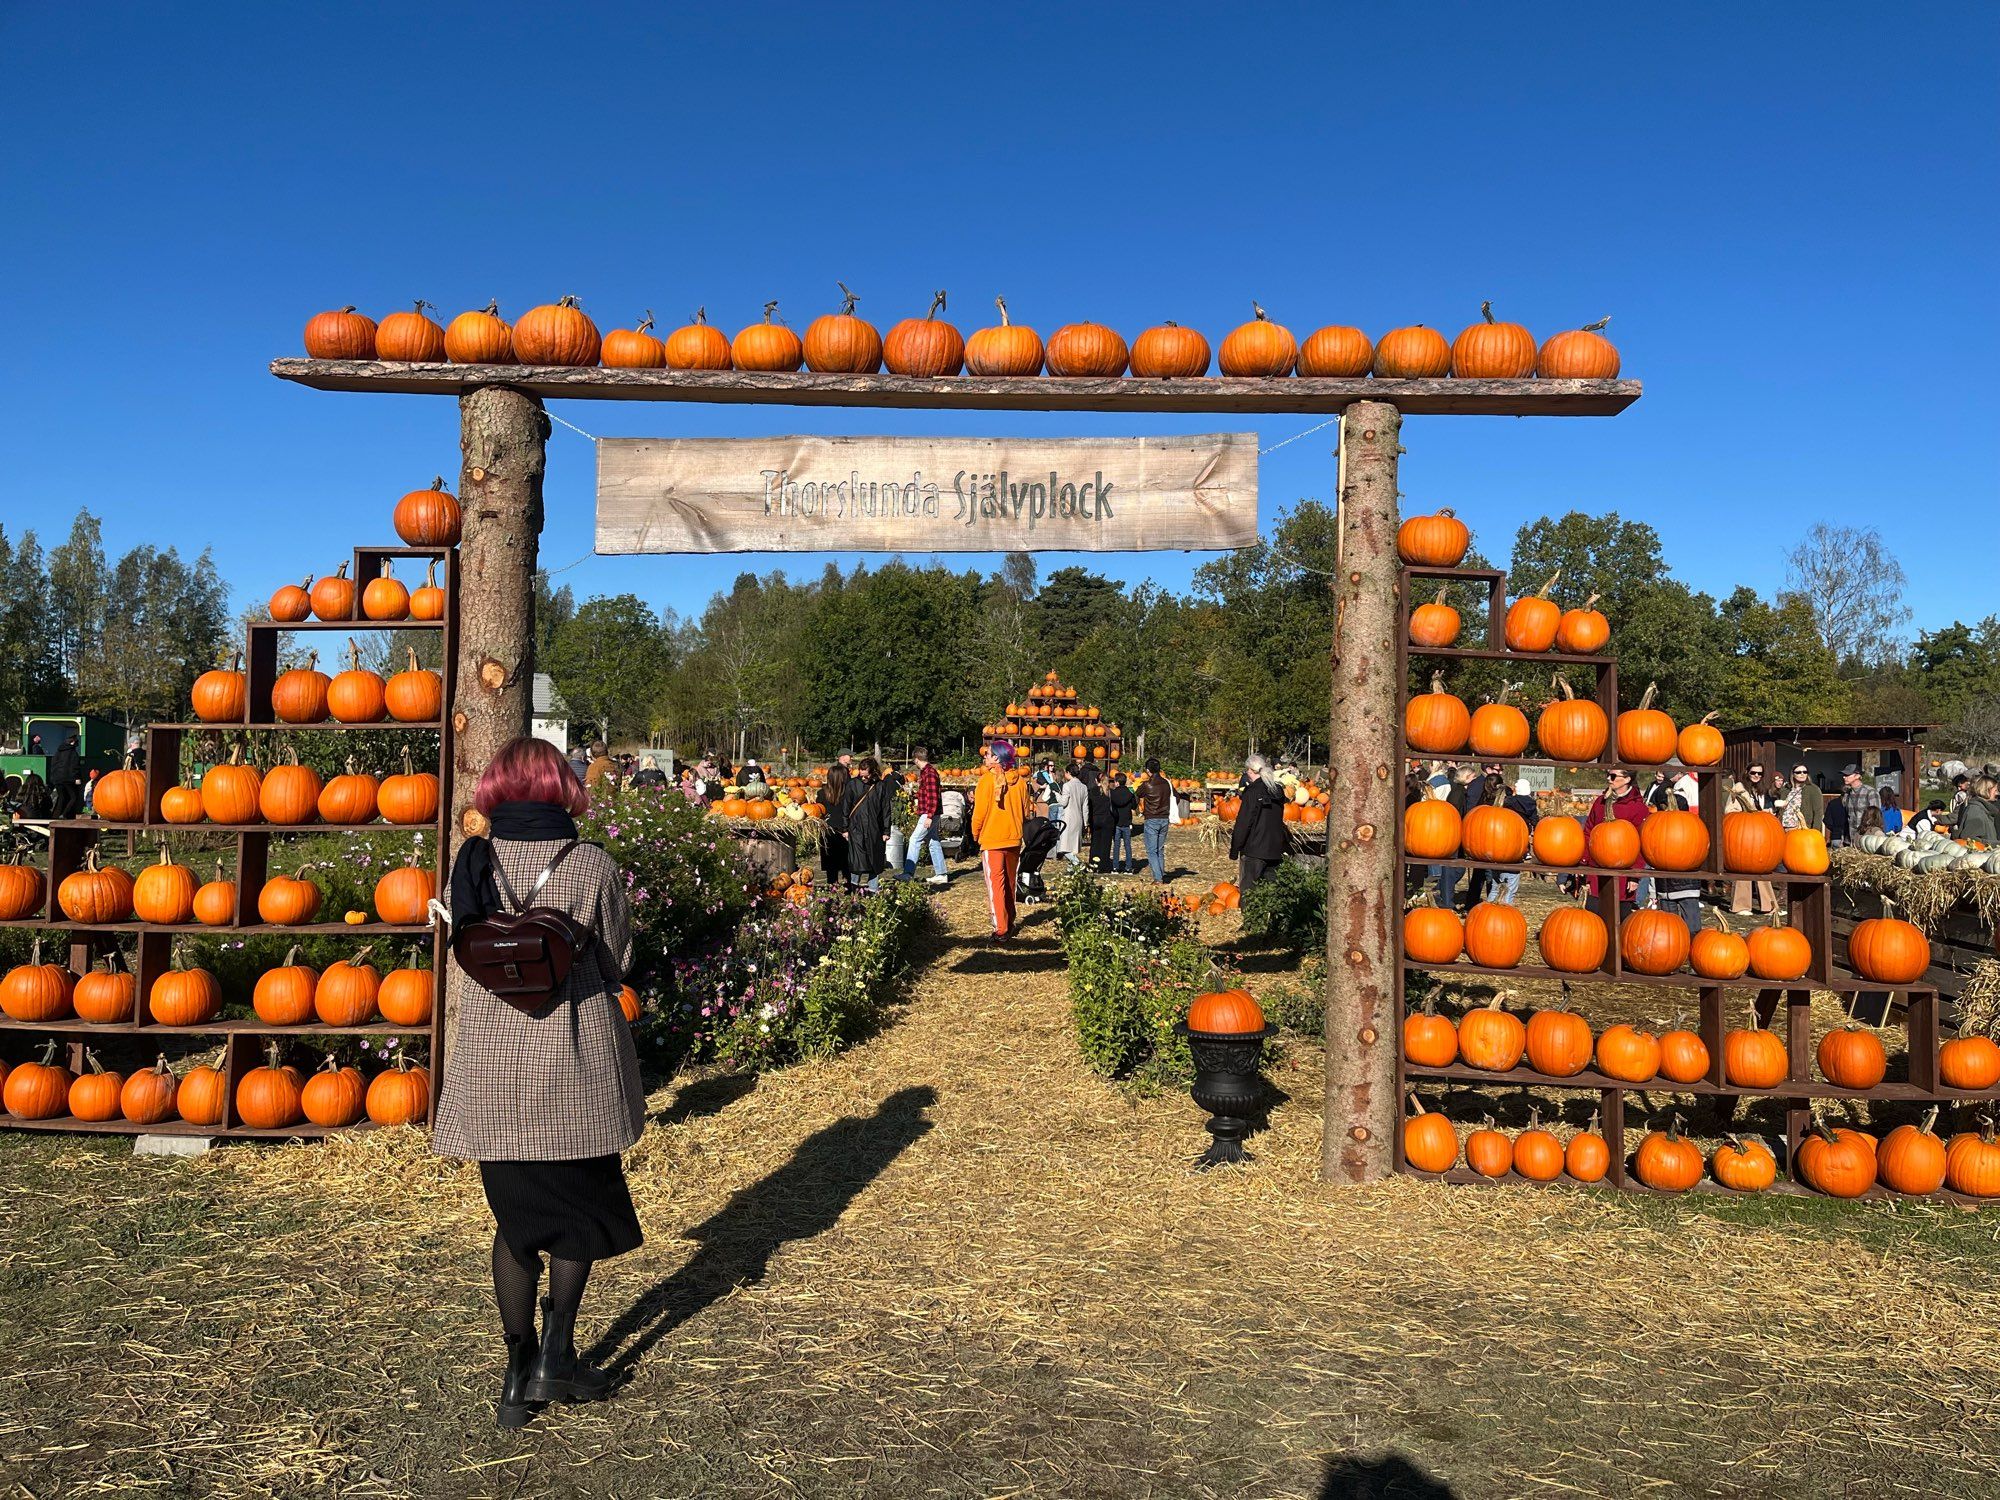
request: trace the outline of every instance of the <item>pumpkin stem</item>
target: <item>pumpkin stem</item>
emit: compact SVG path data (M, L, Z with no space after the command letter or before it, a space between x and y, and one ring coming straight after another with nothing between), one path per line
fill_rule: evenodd
M436 561L433 557L428 563L423 587L428 588L435 587L435 577Z
M1588 610L1594 607L1600 599L1601 595L1592 592L1581 607L1583 610Z
M635 332L645 332L654 326L654 318L651 310L647 308L642 319L636 326Z
M1581 1133L1592 1135L1597 1133L1599 1121L1599 1111L1593 1110L1586 1125Z
M1256 321L1269 321L1265 309L1253 299L1252 305Z
M105 1071L95 1049L86 1048L84 1054L85 1062L90 1072L96 1074L101 1074Z
M1420 1097L1412 1091L1407 1097L1409 1103L1413 1108L1414 1115L1420 1116L1427 1112L1424 1107Z
M1681 1116L1676 1112L1670 1115L1666 1133L1669 1140L1677 1142L1682 1139L1681 1128Z
M325 1057L319 1072L338 1072L337 1058L329 1052Z
M1537 597L1547 598L1551 595L1562 575L1562 571L1559 567L1536 593Z
M775 299L764 304L764 322L767 326L774 321L774 314L779 304Z
M1011 326L1004 297L996 296L995 304L999 311L1001 320L1001 326Z
M858 298L844 283L837 280L836 284L840 289L843 295L843 302L839 310L840 315L850 315L854 313Z
M356 306L351 304L338 309L340 313L345 314L356 312Z
M334 576L339 579L344 579L347 577L349 562L343 561L337 565L336 572ZM439 482L441 485L441 478Z
M1541 1130L1540 1110L1538 1105L1531 1105L1531 1112L1528 1130Z
M1934 1126L1939 1114L1939 1107L1933 1105L1927 1112L1918 1128L1921 1134L1932 1134Z
M1595 332L1600 332L1607 327L1612 318L1608 315L1593 323L1584 325L1580 331Z
M152 1071L159 1075L172 1076L172 1070L166 1054L162 1052L157 1057Z
M1566 677L1558 673L1552 677L1552 685L1559 690L1564 701L1574 699L1575 693L1568 683Z
M1434 671L1431 683L1431 691L1435 694L1441 694L1444 690L1444 679L1441 671Z
M1657 696L1657 683L1650 680L1643 694L1638 708L1642 711L1649 709Z
M413 759L410 747L406 743L401 750L401 757L403 768L403 774L407 776L413 773Z
M569 308L578 306L578 299L572 294L564 294L559 300L557 306L562 307Z
M45 1045L40 1061L43 1067L52 1066L57 1048L57 1043L52 1037Z
M692 323L697 326L706 326L705 306L698 308L692 319Z
M943 288L935 292L933 302L926 316L926 320L933 320L937 313L946 307L946 292Z
M294 944L289 947L282 967L292 967L296 965L297 958L299 951L299 945Z
M499 318L499 311L497 298L492 298L483 310L486 315Z
M1496 321L1492 312L1492 304L1490 300L1482 300L1480 310L1483 321L1489 325Z
M414 306L414 310L420 317L426 308L430 309L434 313L436 310L435 305L421 298L415 301Z
M1449 585L1445 584L1440 586L1434 602L1437 606L1442 606L1446 603L1449 591Z
M278 1067L281 1054L281 1044L275 1040L266 1043L265 1052L268 1066L274 1069Z

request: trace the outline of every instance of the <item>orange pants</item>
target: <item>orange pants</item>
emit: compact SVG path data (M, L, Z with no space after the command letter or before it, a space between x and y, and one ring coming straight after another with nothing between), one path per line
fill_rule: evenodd
M981 857L996 935L1003 938L1008 936L1015 923L1016 913L1015 897L1021 851L1017 848L982 850Z

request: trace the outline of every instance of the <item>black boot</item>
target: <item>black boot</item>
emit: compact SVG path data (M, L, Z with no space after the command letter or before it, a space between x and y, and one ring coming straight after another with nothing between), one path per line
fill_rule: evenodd
M502 1393L498 1402L497 1421L501 1428L518 1428L524 1426L534 1414L534 1406L527 1394L528 1381L538 1353L537 1341L531 1335L526 1337L507 1336L507 1360Z
M602 1369L584 1362L573 1347L574 1311L558 1312L549 1300L544 1298L541 1346L528 1373L525 1394L530 1402L585 1402L605 1399L611 1394L613 1379Z

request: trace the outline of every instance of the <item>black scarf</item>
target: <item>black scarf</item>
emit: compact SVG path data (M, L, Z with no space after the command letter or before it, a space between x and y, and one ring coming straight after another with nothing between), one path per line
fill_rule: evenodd
M490 816L490 837L468 839L461 847L451 874L451 909L454 926L502 911L502 903L495 877L491 838L518 841L569 840L579 836L575 821L564 807L540 802L509 802L496 806Z

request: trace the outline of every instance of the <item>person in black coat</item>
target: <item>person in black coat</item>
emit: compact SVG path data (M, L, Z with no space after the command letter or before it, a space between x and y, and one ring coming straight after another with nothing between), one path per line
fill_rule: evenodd
M48 761L48 782L52 798L52 816L56 818L75 818L81 810L81 790L82 772L76 737L70 736L65 738Z
M1110 814L1111 846L1110 867L1116 874L1136 874L1137 866L1133 858L1131 838L1131 819L1138 800L1123 771L1114 771L1111 777L1107 797Z
M825 825L821 847L822 871L834 885L845 882L847 871L847 838L849 806L850 776L846 767L837 763L828 768L824 785L819 798L825 810L823 816Z
M893 814L892 791L881 779L879 767L872 757L864 757L855 765L855 775L848 788L847 845L847 872L850 885L874 889L886 865L886 835Z
M1087 764L1080 768L1079 773L1087 787L1087 820L1090 868L1099 873L1109 871L1113 832L1113 813L1107 785L1099 767Z
M1238 813L1231 832L1229 855L1239 861L1239 891L1246 893L1283 859L1289 842L1283 816L1286 799L1263 757L1252 755L1246 763L1246 773Z

